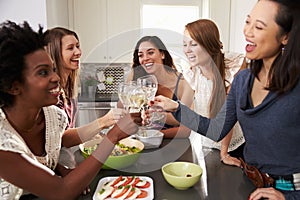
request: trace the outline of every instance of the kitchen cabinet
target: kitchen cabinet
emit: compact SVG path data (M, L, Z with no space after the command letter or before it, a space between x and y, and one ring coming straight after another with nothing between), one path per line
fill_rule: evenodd
M140 19L140 0L73 0L73 28L79 36L81 47L83 51L82 62L93 63L91 62L104 63L127 63L131 62L135 43L136 43L139 37Z
M69 28L69 12L71 8L68 6L73 5L69 3L73 0L45 0L46 4L46 9L47 23L47 27L48 29L53 28L58 26L61 27ZM31 11L32 13L32 8Z
M221 4L219 0L201 0L201 14L200 18L205 18L210 19L214 21L218 27L220 34L221 40L223 44L223 49L226 53L227 51L232 52L244 53L245 41L243 33L243 29L245 22L246 17L249 13L257 1L258 0L249 0L245 1L237 0L223 0Z
M254 6L257 2L257 0L249 0L245 1L235 0L231 0L230 24L229 37L230 45L229 47L232 52L238 52L245 53L245 49L246 43L245 37L243 33L245 22L247 16L251 11Z
M224 46L224 50L232 52L245 53L244 47L245 49L246 42L244 38L243 29L245 22L246 17L250 12L253 7L258 0L249 0L245 1L235 0L223 0L221 5L219 0L204 0L207 2L207 7L205 8L208 12L208 16L205 16L215 21L218 26L219 30L221 34L221 40Z

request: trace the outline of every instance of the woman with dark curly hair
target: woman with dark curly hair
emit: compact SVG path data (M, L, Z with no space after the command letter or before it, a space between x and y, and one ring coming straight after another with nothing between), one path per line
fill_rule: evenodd
M0 199L18 199L24 194L31 193L44 199L73 199L81 194L97 174L118 141L137 131L137 126L128 114L114 126L103 139L100 145L92 155L69 173L65 175L63 166L58 164L59 153L62 146L78 145L83 142L76 129L69 129L68 137L65 137L65 129L67 125L67 117L64 111L56 106L61 89L60 80L52 61L44 48L44 39L41 27L38 32L33 31L27 22L21 25L11 22L6 22L0 25L0 140Z

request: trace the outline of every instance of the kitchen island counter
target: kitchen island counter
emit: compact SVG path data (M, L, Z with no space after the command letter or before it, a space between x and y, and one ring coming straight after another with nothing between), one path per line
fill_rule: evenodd
M192 150L196 148L191 148L189 139L164 139L161 147L157 149L144 150L138 161L133 166L120 170L101 170L91 184L91 193L84 196L80 196L80 200L91 200L99 180L104 177L121 175L126 176L147 176L152 178L154 183L154 200L185 200L190 199L231 200L247 199L251 192L255 189L253 185L243 173L241 168L226 165L220 162L219 154L219 150L210 150L205 153L205 157L199 157ZM186 190L177 190L167 183L163 177L161 170L161 166L164 164L173 161L185 161L194 162L200 165L203 169L203 174L199 182L193 187ZM75 151L75 157L80 163L83 159L79 151Z

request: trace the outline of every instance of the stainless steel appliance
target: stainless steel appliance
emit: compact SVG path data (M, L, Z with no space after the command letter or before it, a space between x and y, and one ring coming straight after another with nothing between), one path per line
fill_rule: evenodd
M78 114L76 122L76 127L81 126L86 124L104 115L112 108L116 108L117 106L117 102L78 102Z

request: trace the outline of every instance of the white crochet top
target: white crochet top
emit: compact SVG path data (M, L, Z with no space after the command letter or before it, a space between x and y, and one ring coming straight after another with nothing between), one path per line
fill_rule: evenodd
M11 125L6 118L5 114L0 107L0 150L5 151L9 151L26 155L28 158L33 159L30 161L38 165L42 164L46 166L52 170L54 170L58 162L59 155L61 147L61 141L62 135L67 125L67 116L62 110L55 106L43 107L46 124L45 138L46 142L45 145L46 155L42 157L36 156L33 154L23 139ZM20 188L11 184L0 177L0 200L14 200L20 198L24 191Z
M202 73L200 67L196 67L192 70L188 69L183 70L184 77L190 85L195 92L194 99L194 111L201 115L205 117L209 117L209 105L211 94L212 96L213 82L207 79ZM225 79L231 83L233 81L234 75L240 67L242 63L243 56L239 54L239 55L235 56L231 54L227 54L228 57L225 63L226 65L225 73L226 77ZM221 142L216 142L193 131L191 131L190 138L191 143L201 143L203 147L221 149ZM238 122L237 122L233 129L233 133L230 144L228 150L230 151L234 150L238 147L245 142L241 128Z

